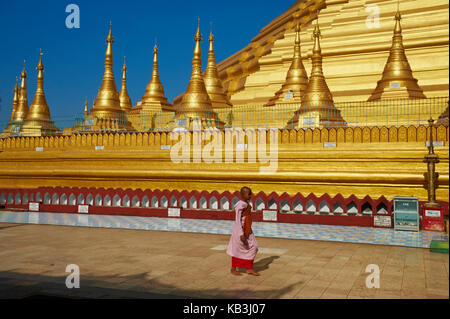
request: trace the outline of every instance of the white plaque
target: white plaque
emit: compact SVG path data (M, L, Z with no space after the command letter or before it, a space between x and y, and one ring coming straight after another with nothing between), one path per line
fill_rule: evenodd
M289 93L285 94L285 99L293 99L293 94L292 93Z
M246 144L237 144L237 149L247 149L248 147L248 145Z
M42 152L43 151L43 147L36 147L35 151L38 152Z
M78 205L78 213L87 214L89 213L89 205Z
M428 217L436 218L440 218L441 216L440 210L430 210L426 209L425 212L425 216Z
M444 146L444 142L442 141L435 141L434 143L433 141L433 146L436 147L440 147ZM431 146L430 145L429 141L427 141L426 144L427 147Z
M374 216L374 226L383 227L391 227L391 217L389 216Z
M309 118L304 118L303 120L303 124L306 125L314 125L315 123L315 118L311 117L307 117Z
M336 142L324 142L324 147L327 148L336 148Z
M180 217L180 208L168 208L168 216L171 217Z
M29 211L39 211L39 203L34 202L30 202L29 205Z
M161 150L170 150L170 145L161 145Z
M390 84L390 88L400 88L400 82L391 82Z
M277 211L271 210L263 210L263 220L266 221L277 221Z
M99 146L95 146L95 150L97 151L98 150L104 150L104 146L102 145L97 145Z

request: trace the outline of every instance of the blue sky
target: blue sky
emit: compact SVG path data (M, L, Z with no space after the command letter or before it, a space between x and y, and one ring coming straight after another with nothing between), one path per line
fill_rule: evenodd
M202 47L204 68L207 61L207 40L212 20L215 37L216 61L219 62L246 46L259 31L293 4L295 0L261 1L248 0L206 1L183 1L179 0L155 1L129 0L125 1L83 0L52 0L30 1L17 0L13 1L0 1L0 95L1 99L0 122L9 121L15 77L19 76L26 58L28 97L30 105L36 88L36 67L39 57L39 48L44 51L45 81L45 90L52 117L70 117L83 111L85 98L91 104L101 84L104 67L105 41L111 19L114 38L114 73L119 91L123 58L127 56L128 76L128 90L134 104L143 94L151 75L154 40L158 38L160 69L160 77L170 102L185 90L189 81L197 17L201 18L201 29L204 40ZM65 23L66 17L70 14L65 12L66 6L73 3L80 7L80 29L67 29Z

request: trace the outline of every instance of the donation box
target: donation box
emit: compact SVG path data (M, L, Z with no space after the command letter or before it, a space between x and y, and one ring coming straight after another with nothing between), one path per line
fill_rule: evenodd
M436 231L443 232L444 230L444 215L443 208L435 207L429 207L426 206L422 207L422 216L423 230L430 231Z
M414 197L394 197L394 229L397 230L415 231L419 231L419 205L418 198Z

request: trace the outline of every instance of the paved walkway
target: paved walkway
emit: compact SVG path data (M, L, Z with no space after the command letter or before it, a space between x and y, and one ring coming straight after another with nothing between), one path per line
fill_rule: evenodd
M72 226L150 230L220 234L231 235L233 221L221 220L184 219L146 217L78 214L71 214L36 212L12 212L2 211L0 215L0 222L42 224ZM257 237L265 237L332 241L413 247L429 248L431 240L435 239L439 240L443 239L448 240L448 236L444 236L440 233L425 231L416 232L410 231L396 231L392 229L365 227L361 227L281 223L254 222L252 227Z
M229 274L230 260L224 250L229 239L229 235L80 227L0 223L0 297L54 296L100 298L122 297L163 298L403 298L449 298L449 258L447 254L431 253L428 249L339 242L270 238L257 238L261 249L255 261L255 269L261 272L262 276L256 277L245 275L238 277ZM368 264L377 264L381 272L381 289L369 289L365 287L366 276L365 269ZM81 289L67 289L65 285L67 264L76 264L80 267Z

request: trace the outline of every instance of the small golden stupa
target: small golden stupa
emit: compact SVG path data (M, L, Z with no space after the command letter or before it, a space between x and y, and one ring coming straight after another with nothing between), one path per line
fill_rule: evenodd
M5 135L3 136L7 136L14 132L14 124L15 114L19 101L19 95L18 80L16 76L16 83L14 89L14 94L13 99L12 110L10 120L7 126L0 135L0 136Z
M25 64L22 72L21 75L21 83L19 93L19 101L14 116L14 121L18 122L22 122L25 119L29 109L28 108L27 90L26 81L27 75L25 69Z
M26 136L32 136L51 135L56 133L60 131L55 125L51 118L49 108L46 99L44 89L44 74L43 76L44 67L42 61L42 57L43 53L41 51L40 56L39 62L36 69L38 70L37 87L35 95L32 103L22 126L21 133Z
M160 80L159 75L158 48L155 42L153 53L153 66L152 75L151 79L146 87L145 94L142 98L141 104L134 108L146 111L174 111L172 104L169 103L165 95L163 86Z
M312 69L308 84L306 88L305 92L301 98L302 102L299 110L295 112L294 116L288 123L287 128L313 127L332 127L345 126L346 124L341 115L339 110L335 108L332 95L329 89L324 76L322 66L322 57L320 43L321 34L317 18L313 35L314 45L312 55Z
M80 131L107 131L130 130L134 130L131 124L128 120L125 113L121 107L120 97L116 87L113 71L113 57L112 44L114 40L112 34L111 23L106 41L107 43L107 47L105 55L105 69L102 83L93 107L88 116L85 116L83 123L77 124L73 129Z
M201 127L212 127L223 128L224 124L213 110L211 101L207 92L204 81L201 68L201 49L200 42L203 40L200 32L200 19L198 19L198 27L194 39L195 43L194 54L192 62L192 74L187 89L184 94L180 105L176 112L173 120L168 123L177 125L175 126L179 126L191 128L194 126L194 121L201 121Z
M233 107L223 87L222 82L219 77L217 69L215 60L214 41L214 36L211 29L209 39L209 43L208 62L206 70L204 74L204 81L207 92L211 101L212 107L214 109L219 108L217 109Z
M301 24L297 23L296 28L296 35L295 42L293 59L290 67L287 74L286 79L283 85L268 102L265 106L273 106L277 104L299 104L303 101L301 98L307 87L308 83L308 76L302 61L301 52L300 29L300 25Z
M122 69L123 73L122 78L122 85L121 90L119 95L120 105L121 109L125 112L129 111L131 109L132 105L131 98L130 98L127 90L126 75L127 69L125 59L124 57L124 64Z
M394 34L392 40L392 44L389 56L384 69L381 80L379 80L375 89L367 101L375 101L383 99L396 98L408 98L412 99L417 98L426 98L422 90L418 84L418 80L413 77L412 71L410 65L406 56L402 38L401 15L398 7L395 17L395 21Z
M84 114L85 116L89 115L89 111L87 99L85 101L85 105Z

